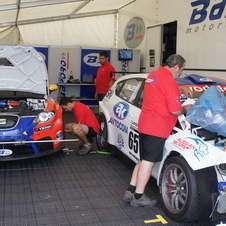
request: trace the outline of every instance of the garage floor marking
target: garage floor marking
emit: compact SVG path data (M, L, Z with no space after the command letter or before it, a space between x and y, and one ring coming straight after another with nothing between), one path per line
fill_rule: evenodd
M168 224L168 222L160 215L156 215L157 219L149 220L144 221L144 223L148 223L146 224L150 223L161 222L163 224Z

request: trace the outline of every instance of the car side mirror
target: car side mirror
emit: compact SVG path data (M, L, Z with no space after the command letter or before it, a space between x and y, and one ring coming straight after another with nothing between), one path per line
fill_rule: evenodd
M49 88L49 92L51 93L53 91L58 90L58 86L54 84L50 84L48 88Z

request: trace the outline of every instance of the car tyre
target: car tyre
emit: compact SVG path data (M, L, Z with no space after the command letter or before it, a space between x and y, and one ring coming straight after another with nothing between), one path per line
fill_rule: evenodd
M173 157L166 161L163 167L160 184L161 192L161 199L163 206L165 212L171 219L179 221L194 221L199 219L199 210L200 206L199 201L199 193L197 183L196 176L185 160L181 157L177 156Z
M108 139L108 131L106 119L104 115L104 114L101 113L99 116L98 120L100 124L100 130L97 135L96 137L96 141L98 149L98 150L102 151L106 151L107 152L109 148Z

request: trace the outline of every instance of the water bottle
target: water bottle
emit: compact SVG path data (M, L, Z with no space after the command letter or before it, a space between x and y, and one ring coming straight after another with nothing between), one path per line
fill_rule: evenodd
M73 79L73 75L72 71L70 71L69 80Z

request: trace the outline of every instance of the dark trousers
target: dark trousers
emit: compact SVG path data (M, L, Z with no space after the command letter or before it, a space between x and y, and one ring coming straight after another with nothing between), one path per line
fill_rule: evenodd
M98 101L102 101L104 97L106 94L97 94Z

